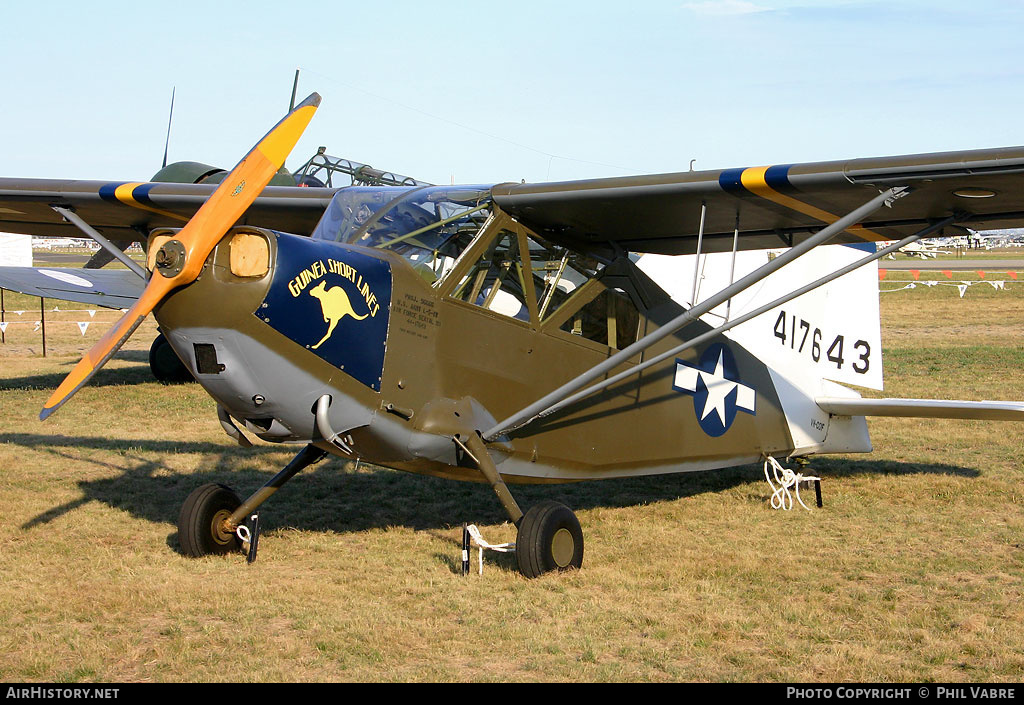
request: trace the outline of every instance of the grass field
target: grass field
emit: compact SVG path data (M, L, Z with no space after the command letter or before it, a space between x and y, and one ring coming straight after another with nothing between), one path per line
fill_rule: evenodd
M287 452L267 444L243 451L232 445L217 423L214 404L197 385L163 386L152 382L145 362L152 322L72 402L44 424L36 416L49 392L118 314L47 313L47 358L31 325L8 326L0 364L0 681L302 681L369 680L520 681L1021 681L1024 669L1024 428L1018 424L888 419L871 420L874 455L819 458L810 467L824 478L824 509L773 512L760 467L670 477L515 489L524 506L551 497L576 508L588 542L583 571L527 580L516 573L513 557L488 555L483 575L459 576L459 524L474 521L492 543L516 538L489 488L330 460L298 476L264 507L260 559L250 567L242 556L190 560L178 553L175 523L182 500L202 482L225 482L244 495L262 484L290 458ZM962 299L954 287L915 288L881 295L888 396L1024 400L1024 282L1002 290L973 285ZM38 300L8 294L5 307L38 311ZM889 272L887 287L910 273ZM82 336L75 321L95 320Z

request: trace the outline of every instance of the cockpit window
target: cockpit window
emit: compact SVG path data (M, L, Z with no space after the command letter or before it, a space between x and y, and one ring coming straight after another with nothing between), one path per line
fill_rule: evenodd
M604 282L605 265L600 262L577 251L553 244L532 233L527 237L534 287L537 293L538 313L542 323L554 320L559 330L617 349L622 349L636 341L642 316L627 292L617 288L609 288Z
M539 313L541 320L545 320L559 309L579 287L598 275L603 268L601 263L576 251L552 244L536 235L531 234L527 238L532 271L534 278L534 286L537 292Z
M491 242L469 272L464 275L452 294L454 298L524 321L530 321L530 290L527 286L518 236L513 232L504 228Z
M417 188L364 188L356 187L344 189L337 194L322 222L330 220L330 225L318 227L314 236L355 245L392 250L407 259L422 276L432 283L441 279L480 229L491 212L490 187L429 186Z
M626 292L619 289L604 289L597 296L574 313L560 328L561 330L616 349L622 349L627 347L638 339L641 315Z
M415 189L407 187L349 187L338 190L314 231L312 238L338 242L350 242L355 232L361 228L382 208Z

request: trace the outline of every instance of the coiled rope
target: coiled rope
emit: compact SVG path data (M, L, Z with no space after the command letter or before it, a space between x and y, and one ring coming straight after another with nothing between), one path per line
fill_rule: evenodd
M766 454L763 469L766 480L773 491L770 501L774 509L792 510L794 493L790 489L795 487L795 494L797 501L809 512L810 508L801 500L799 487L801 482L810 481L821 481L818 477L802 475L782 466L775 458ZM769 473L769 466L771 466L774 483Z

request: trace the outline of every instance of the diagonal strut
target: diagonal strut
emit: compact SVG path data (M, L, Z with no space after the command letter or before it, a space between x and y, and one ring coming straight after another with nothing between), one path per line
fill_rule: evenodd
M790 262L817 246L824 244L840 233L898 198L906 195L911 191L906 187L898 186L889 189L824 228L814 235L699 304L695 305L655 331L649 334L521 410L510 416L482 434L484 441L491 442L506 433L529 423L550 407L560 402L616 367L636 354L645 350L734 296L760 281Z

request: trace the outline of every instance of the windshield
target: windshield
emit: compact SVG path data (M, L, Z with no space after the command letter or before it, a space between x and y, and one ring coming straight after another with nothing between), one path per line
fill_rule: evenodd
M491 203L490 188L485 186L431 186L415 188L394 187L390 188L356 187L344 189L337 194L313 237L368 247L392 250L405 258L431 283L441 279L478 232L490 214Z
M367 223L374 214L386 205L415 189L407 187L348 187L340 190L336 193L313 233L312 238L340 242L349 242L355 232Z

